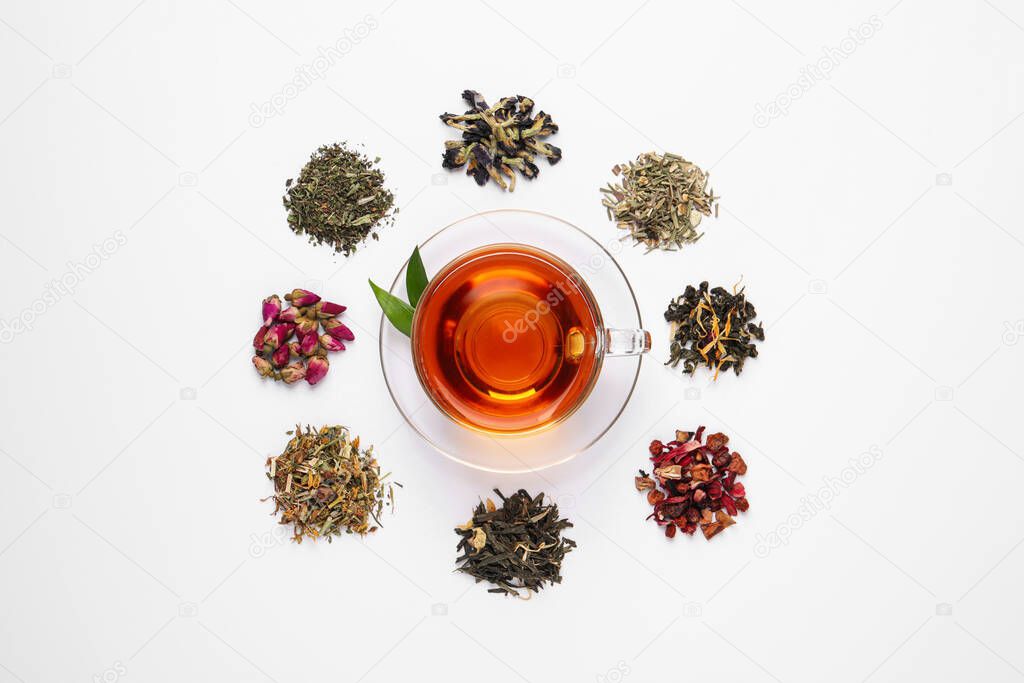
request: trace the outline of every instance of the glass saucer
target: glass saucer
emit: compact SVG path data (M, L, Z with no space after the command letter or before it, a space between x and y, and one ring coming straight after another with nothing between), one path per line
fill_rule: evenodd
M547 430L523 435L485 434L459 425L437 408L422 388L415 371L409 339L390 324L382 313L380 325L380 356L385 382L396 405L409 425L438 452L460 463L490 472L515 473L539 470L568 461L594 444L612 427L630 400L638 378L643 356L606 357L591 395L572 415ZM446 226L419 246L428 277L434 274L458 256L474 248L499 243L523 243L550 252L572 265L592 289L606 326L610 328L642 329L640 310L628 280L609 250L618 251L621 243L613 239L606 248L573 224L543 213L521 210L496 210L476 214ZM390 292L405 301L405 264L391 285Z

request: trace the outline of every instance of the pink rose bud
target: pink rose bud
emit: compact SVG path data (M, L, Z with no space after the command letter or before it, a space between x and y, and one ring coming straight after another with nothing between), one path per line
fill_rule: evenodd
M346 350L346 347L340 340L336 339L328 334L322 334L319 339L321 346L328 351L334 352Z
M296 330L300 337L304 337L311 334L317 334L319 327L319 322L315 319L303 318L298 320Z
M264 325L268 326L277 320L278 316L281 312L281 299L276 295L272 295L263 300L262 309L262 313L264 320Z
M284 345L294 334L296 325L292 323L275 323L266 334L263 350L266 351L273 351Z
M285 295L285 299L289 301L294 306L302 307L314 304L321 300L319 296L307 290L301 289L295 289L290 293Z
M307 372L305 367L300 360L288 365L281 370L281 375L286 384L291 384L300 380L306 377Z
M285 309L278 315L277 320L279 322L288 322L295 323L298 315L298 309L294 307L290 307Z
M321 381L328 371L329 367L329 363L326 357L317 356L310 359L306 371L306 380L310 385L314 385Z
M290 351L290 356L293 358L297 358L301 356L300 346L299 342L290 342L288 346Z
M252 362L261 377L268 377L273 375L273 368L270 362L263 358L257 355L252 357Z
M272 360L274 367L281 368L288 364L290 357L290 350L289 345L285 344L276 349L272 355Z
M300 353L305 356L312 356L318 349L319 345L319 341L316 334L308 334L302 338L300 344Z
M346 306L341 305L325 301L321 301L314 305L314 309L317 317L322 320L331 318L336 316L347 310Z
M257 332L253 341L253 345L256 351L258 352L262 350L264 346L266 336L269 330L268 326L264 325Z
M346 325L335 319L330 319L323 322L322 324L327 333L331 336L337 339L347 341L354 340L354 334Z

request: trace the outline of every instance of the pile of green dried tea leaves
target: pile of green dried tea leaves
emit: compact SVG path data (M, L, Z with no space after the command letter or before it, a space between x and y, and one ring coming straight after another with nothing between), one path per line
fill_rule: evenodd
M349 257L369 235L378 240L377 227L394 223L394 195L384 186L385 176L375 165L380 161L379 157L372 160L342 143L322 146L313 154L296 179L288 179L283 203L288 212L288 224L296 234L306 234L312 244L329 244L336 253L342 252Z
M491 179L504 190L514 191L516 184L515 170L530 180L536 177L539 170L533 159L538 155L546 157L550 165L556 164L563 155L559 148L539 139L556 133L558 128L549 115L542 111L533 117L534 101L521 95L502 98L494 107L489 106L480 93L467 89L461 96L472 107L462 115L444 113L439 118L446 124L462 132L462 139L446 141L442 164L444 168L455 169L467 166L467 172L481 187Z
M703 216L711 215L713 207L717 218L717 196L707 189L709 174L694 164L675 154L648 152L638 156L636 160L613 168L613 174L621 177L621 183L600 188L605 197L602 202L606 209L610 220L614 220L620 229L628 230L635 243L647 245L647 252L657 249L673 251L688 243L696 242L703 234L696 230Z
M394 508L393 487L385 481L388 475L382 476L372 448L359 451L359 437L351 438L347 428L340 426L325 426L317 430L307 426L305 430L297 425L283 453L267 460L267 475L274 483L275 514L281 513L280 523L294 526L293 540L301 543L304 537L315 539L325 536L330 543L332 536L343 532L363 535L374 532L381 526L380 517L385 505Z
M560 535L564 530L573 526L568 520L559 518L557 504L544 504L544 493L532 497L523 489L506 498L499 489L493 489L502 502L501 509L489 498L477 506L470 521L454 530L462 538L456 547L463 553L457 558L458 570L474 577L477 582L486 581L495 586L487 592L508 594L520 597L520 592L525 590L527 599L546 584L561 582L561 567L564 556L576 546L575 542Z
M735 288L732 293L721 287L710 288L705 280L696 288L688 285L683 294L670 302L664 315L671 328L670 357L666 364L675 367L682 361L684 373L693 374L698 366L705 366L714 372L714 380L718 378L719 372L732 368L737 376L741 373L746 359L758 357L758 349L752 340L765 341L763 325L751 322L758 316L755 307L746 297L744 288Z

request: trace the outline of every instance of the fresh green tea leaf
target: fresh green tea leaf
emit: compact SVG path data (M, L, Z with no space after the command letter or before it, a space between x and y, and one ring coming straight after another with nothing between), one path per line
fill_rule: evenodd
M370 286L385 315L395 328L407 336L411 336L411 326L414 309L410 305L376 285L373 281L369 280Z
M427 286L429 281L425 271L425 268L417 246L414 250L411 256L407 267L406 278L406 285L410 305L414 308L417 304L421 295Z

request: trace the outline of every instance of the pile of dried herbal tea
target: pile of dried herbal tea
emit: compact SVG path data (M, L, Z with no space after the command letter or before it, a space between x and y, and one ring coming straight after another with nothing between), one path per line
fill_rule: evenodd
M568 520L559 517L557 505L544 503L544 493L532 497L523 489L506 498L497 488L493 490L503 503L499 509L489 497L477 506L470 521L454 530L461 538L456 548L463 553L457 558L458 570L475 578L477 582L486 581L495 586L487 592L509 594L519 597L522 590L527 591L527 598L548 583L561 583L561 567L564 556L576 546L575 542L560 535L564 530L573 526Z
M709 289L706 281L700 283L699 287L687 286L683 294L670 302L664 316L671 325L670 359L665 363L675 368L682 360L684 373L693 374L698 366L705 366L714 372L714 380L718 378L719 372L732 368L737 376L741 373L745 359L758 357L758 349L752 340L765 341L763 325L751 322L758 316L754 306L746 297L744 287L730 293L722 287Z
M695 242L703 235L696 230L703 216L711 215L713 206L717 218L719 197L707 189L709 174L677 154L648 152L639 155L635 161L616 165L612 170L614 175L621 178L621 183L600 188L605 196L602 201L610 220L614 220L620 229L628 230L635 243L643 243L649 252L655 249L677 250L687 243Z
M386 481L388 474L382 476L372 448L360 450L359 437L351 438L347 428L340 426L325 426L317 430L307 426L304 432L298 424L283 453L267 459L267 475L274 483L275 515L280 513L280 524L294 526L293 540L301 543L304 537L315 539L325 536L330 543L332 536L343 532L363 535L374 532L381 526L380 517L384 506L394 507L393 487Z
M328 353L346 350L344 342L354 340L354 333L336 317L346 310L345 306L322 300L319 295L303 289L296 289L284 296L291 306L283 309L281 298L274 294L263 300L261 314L264 321L254 337L253 344L256 354L252 358L252 363L260 376L291 384L304 379L311 385L319 383L329 370ZM299 341L289 341L296 335ZM325 334L318 334L322 326Z
M342 143L322 146L311 155L310 161L303 167L297 179L287 179L283 203L288 212L288 224L295 233L308 235L310 243L327 245L349 257L368 236L378 240L376 228L384 224L393 224L395 212L393 194L384 186L385 176L375 165L380 161L379 157L372 160Z
M516 183L515 170L530 180L537 176L539 169L533 161L537 155L545 157L552 166L562 158L562 152L558 147L545 143L540 139L558 132L558 128L549 115L542 111L533 117L534 100L520 95L502 98L496 105L490 107L479 92L467 90L461 95L471 108L462 115L444 113L439 118L446 124L462 132L462 140L446 140L442 166L451 170L467 166L467 172L481 187L491 179L504 190L514 191Z
M699 527L708 540L735 523L733 516L750 509L743 484L736 482L736 477L746 474L747 466L738 452L729 452L727 436L721 433L710 434L702 444L704 429L702 425L696 432L676 431L675 439L666 444L656 440L651 443L649 449L654 468L652 476L641 470L635 481L636 490L647 491L647 499L654 509L648 519L653 518L659 526L664 527L666 537L673 538L678 530L692 535Z

